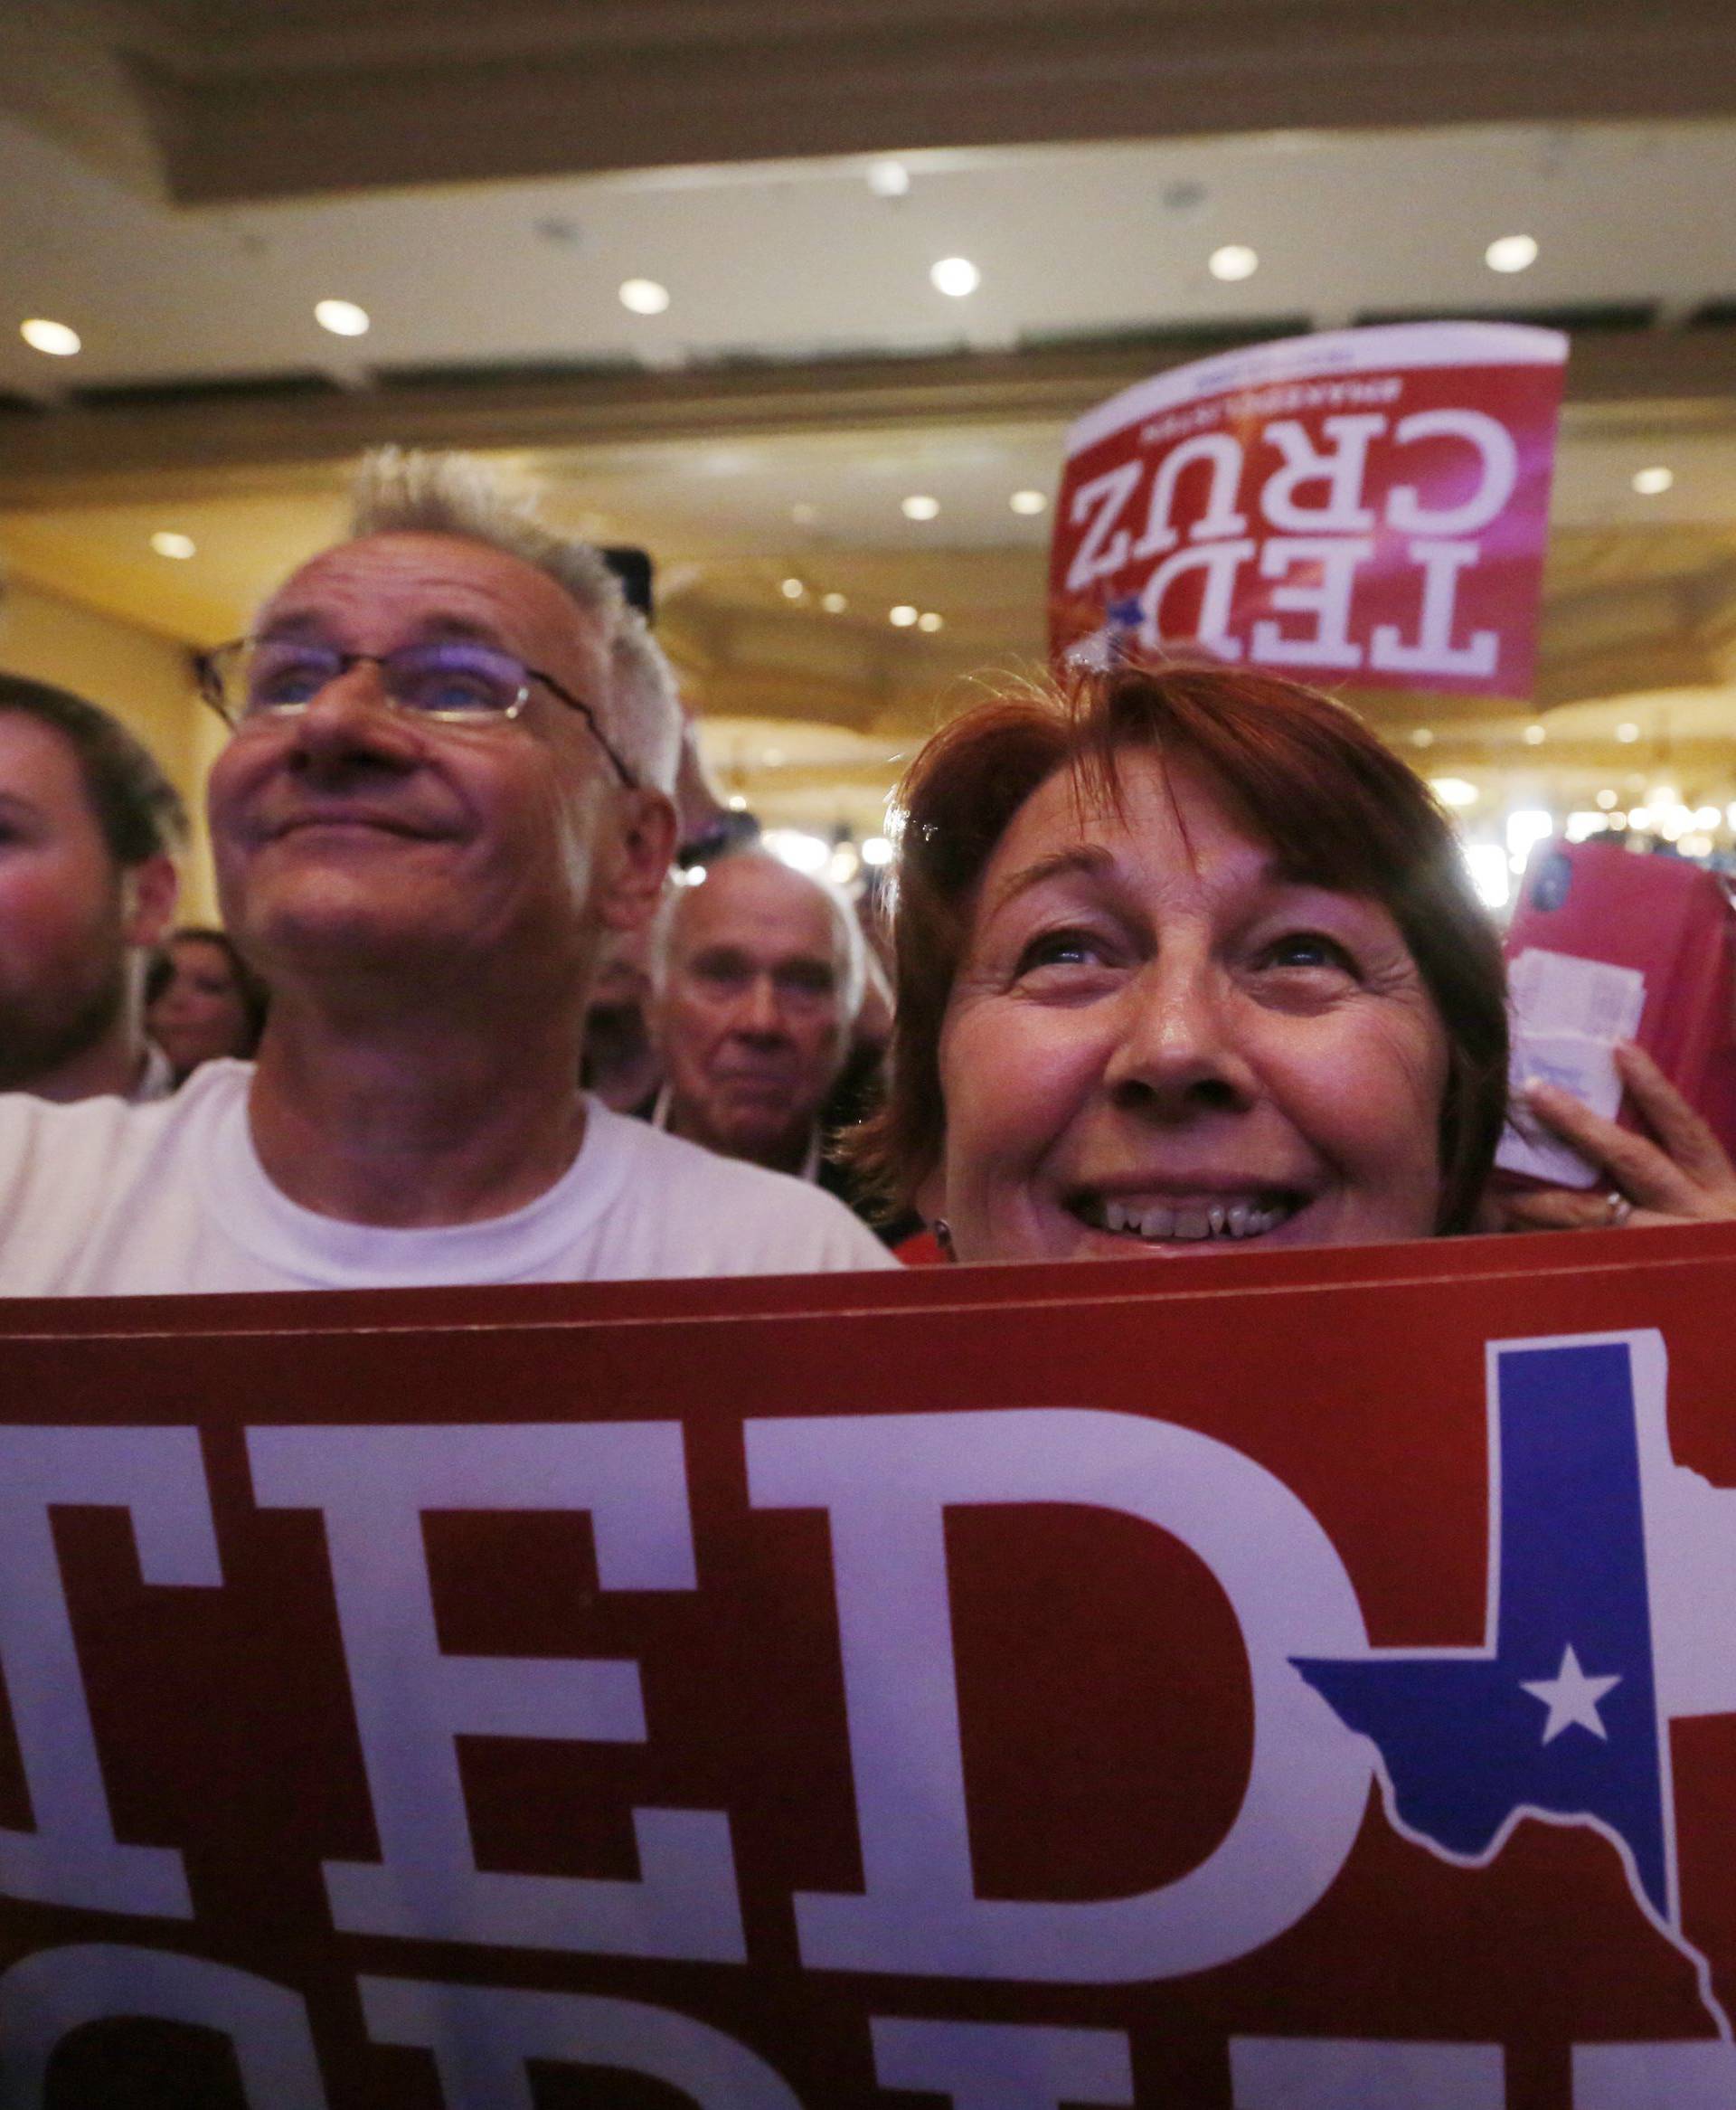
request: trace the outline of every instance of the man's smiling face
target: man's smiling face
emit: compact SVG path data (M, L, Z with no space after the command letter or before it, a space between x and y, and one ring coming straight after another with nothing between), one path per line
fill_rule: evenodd
M476 724L432 721L387 705L377 667L364 662L329 684L301 712L248 720L212 768L210 816L226 921L269 975L389 969L410 976L468 960L482 968L534 949L552 973L580 975L589 946L587 913L611 792L606 761L579 715L535 685L523 714L508 722ZM541 670L606 714L609 663L600 627L539 570L491 546L450 536L390 533L342 544L310 562L275 596L259 620L259 636L304 639L341 652L382 656L410 645L458 637L487 643Z

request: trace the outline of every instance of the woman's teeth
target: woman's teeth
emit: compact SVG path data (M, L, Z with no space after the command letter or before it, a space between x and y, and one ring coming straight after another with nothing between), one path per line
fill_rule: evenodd
M1111 1200L1087 1213L1089 1218L1100 1216L1100 1225L1110 1232L1137 1236L1147 1242L1202 1242L1216 1239L1249 1239L1269 1232L1294 1212L1294 1206L1282 1203L1177 1204L1162 1203L1135 1204Z

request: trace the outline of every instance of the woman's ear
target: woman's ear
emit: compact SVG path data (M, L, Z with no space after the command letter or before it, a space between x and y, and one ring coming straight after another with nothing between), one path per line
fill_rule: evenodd
M929 1225L945 1216L947 1205L946 1184L943 1162L938 1160L915 1188L912 1197L913 1206Z

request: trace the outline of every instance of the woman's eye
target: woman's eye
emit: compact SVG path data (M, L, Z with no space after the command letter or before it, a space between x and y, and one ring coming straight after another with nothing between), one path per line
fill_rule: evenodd
M1022 976L1045 968L1096 965L1103 960L1105 948L1101 941L1090 933L1071 929L1045 932L1029 941L1020 953L1016 971Z
M1265 961L1274 967L1298 970L1330 970L1352 975L1358 973L1356 962L1342 944L1316 932L1300 932L1285 934L1266 948Z

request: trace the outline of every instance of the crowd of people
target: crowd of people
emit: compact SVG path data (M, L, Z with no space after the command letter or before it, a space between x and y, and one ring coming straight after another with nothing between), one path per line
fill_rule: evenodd
M1490 1173L1510 1103L1502 951L1428 790L1346 708L1296 685L1241 669L1120 667L990 698L945 725L908 773L890 932L864 932L855 903L742 841L709 858L702 884L672 881L694 752L668 665L600 552L558 533L466 458L382 451L362 469L350 532L270 595L248 637L203 658L201 689L231 729L208 787L222 927L174 927L182 802L142 743L95 705L42 683L0 675L0 1292L17 1295L426 1285L869 1269L918 1257L1054 1260L1736 1217L1736 1173L1713 1135L1637 1048L1618 1057L1644 1134L1537 1085L1530 1109L1601 1172L1591 1190L1502 1189Z

